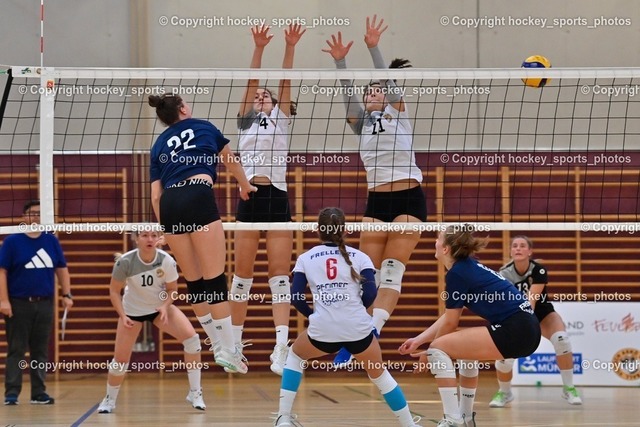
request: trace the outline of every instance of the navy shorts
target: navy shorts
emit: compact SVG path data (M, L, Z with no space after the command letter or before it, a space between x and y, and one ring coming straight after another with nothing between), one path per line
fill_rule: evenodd
M343 342L324 342L315 340L310 337L308 338L313 346L322 351L329 354L335 353L341 349L344 348L352 354L356 355L366 350L370 345L374 337L373 331L368 336L362 339L357 341Z
M160 201L160 222L164 232L170 234L182 234L200 231L207 225L220 219L211 184L201 179L187 179L163 191Z
M552 303L548 302L537 302L535 306L534 313L537 318L539 322L542 322L546 316L547 316L551 313L556 311L555 310Z
M535 315L523 311L519 311L499 324L495 324L487 326L489 332L496 346L502 355L504 359L511 358L518 358L528 356L534 352L540 343L541 337L541 331L539 322Z
M249 200L240 200L237 207L236 220L240 222L291 222L291 214L289 200L287 192L279 189L272 185L255 185L258 190L249 194Z
M156 313L153 313L141 316L128 316L131 320L135 321L140 322L148 321L153 322L158 315L161 314L158 312L154 312Z
M420 185L406 190L387 192L369 192L368 197L366 210L364 216L374 218L386 222L393 222L396 217L403 215L409 215L417 218L424 223L427 218L426 198Z

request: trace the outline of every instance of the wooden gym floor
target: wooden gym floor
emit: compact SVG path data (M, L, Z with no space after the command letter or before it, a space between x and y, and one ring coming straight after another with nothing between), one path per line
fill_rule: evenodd
M166 374L161 378L158 374L129 374L122 386L115 411L111 414L99 414L95 411L105 392L106 375L60 375L56 382L54 374L48 379L48 393L56 399L56 405L29 405L29 384L25 382L18 406L0 406L0 426L97 426L101 425L134 426L211 426L248 427L273 425L272 414L278 410L279 377L268 374L249 374L245 376L232 376L221 373L203 372L203 388L207 411L196 411L185 400L187 389L186 373ZM496 383L492 372L482 373L475 406L477 425L507 427L598 426L640 426L638 407L640 400L640 388L584 387L580 389L584 399L584 406L572 406L560 399L560 387L513 387L517 399L504 409L489 409L488 403L496 389ZM325 375L311 374L304 378L294 406L299 421L306 427L344 426L373 427L396 426L395 419L377 391L363 373L330 373ZM434 381L426 375L396 374L396 378L401 385L415 415L422 416L421 426L435 426L443 411Z

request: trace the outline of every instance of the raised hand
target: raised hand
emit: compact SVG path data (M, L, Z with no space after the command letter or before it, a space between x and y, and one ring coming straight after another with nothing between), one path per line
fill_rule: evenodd
M299 24L294 25L290 24L288 30L286 29L284 30L285 36L285 42L287 45L294 46L297 44L301 37L306 31L306 29L302 30L302 26Z
M384 19L380 19L379 23L376 23L377 19L377 15L374 15L371 21L369 17L366 18L366 31L365 35L364 40L368 48L372 48L377 46L379 42L381 35L388 27L388 25L383 28L382 27L384 23Z
M348 53L353 43L351 40L346 46L343 45L341 32L337 32L337 38L336 35L331 35L331 40L325 40L329 47L329 49L322 49L322 51L330 54L336 61L344 59Z
M267 34L271 27L262 25L259 28L257 25L251 29L252 35L253 35L254 43L256 47L264 47L270 42L273 37L273 34Z

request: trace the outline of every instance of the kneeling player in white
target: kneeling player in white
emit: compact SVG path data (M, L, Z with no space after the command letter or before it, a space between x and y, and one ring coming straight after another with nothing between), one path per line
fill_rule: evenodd
M110 296L112 304L119 315L116 337L114 357L110 365L107 384L107 394L97 409L99 413L111 413L115 409L118 393L128 367L133 347L145 320L152 321L156 327L183 343L184 349L184 360L187 370L190 389L186 399L195 409L204 410L206 406L202 398L201 381L201 351L200 339L189 320L179 308L174 305L172 296L176 296L178 274L175 261L169 254L156 248L160 237L157 231L144 231L136 234L136 243L138 248L126 253L117 259L113 269L110 287ZM120 296L124 287L124 296Z

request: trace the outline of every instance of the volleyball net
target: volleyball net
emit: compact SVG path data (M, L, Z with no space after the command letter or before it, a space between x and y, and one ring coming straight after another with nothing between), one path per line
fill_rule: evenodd
M640 69L406 69L386 70L124 69L5 67L0 79L4 86L0 112L0 234L24 232L27 224L19 224L25 200L40 198L43 224L60 231L130 231L156 222L150 204L149 151L156 138L164 130L147 101L149 95L178 94L192 106L193 116L210 121L231 140L230 146L242 162L259 165L286 164L288 190L294 222L267 224L235 223L235 213L239 195L234 179L221 166L215 190L225 229L287 229L311 231L319 209L326 206L341 206L353 230L357 231L367 203L367 178L359 153L359 139L345 121L344 92L363 98L370 80L396 79L398 92L403 96L412 128L414 155L424 177L422 186L427 196L428 223L414 225L418 231L437 231L447 224L472 223L480 230L607 231L634 232L640 230ZM289 124L290 148L287 153L238 152L237 116L248 78L257 78L277 95L280 79L291 79L292 99L297 102L297 113ZM524 85L522 78L548 78L550 83L540 89ZM340 79L353 80L354 86L345 89ZM382 130L388 117L381 117Z

